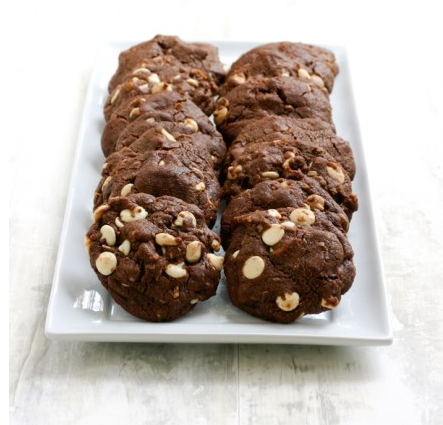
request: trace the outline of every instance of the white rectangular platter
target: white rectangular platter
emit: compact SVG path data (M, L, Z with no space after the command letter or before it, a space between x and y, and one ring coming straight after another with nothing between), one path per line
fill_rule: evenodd
M301 321L287 325L269 323L250 316L231 306L223 277L216 296L198 306L187 316L170 323L149 323L130 316L117 305L101 285L90 266L83 242L84 236L92 221L92 203L94 191L99 181L104 158L99 145L104 122L102 108L107 95L107 83L116 69L119 52L136 43L108 43L99 50L87 93L73 168L46 323L46 336L52 339L128 342L215 343L256 343L346 345L386 345L392 343L392 331L390 326L383 273L373 215L368 177L353 98L348 60L344 48L327 46L335 53L340 69L331 98L337 133L351 143L357 164L357 173L353 187L360 200L360 209L354 216L348 236L354 249L357 274L353 287L342 299L340 306L335 310L315 316L306 316ZM224 63L230 64L244 52L262 43L214 42Z

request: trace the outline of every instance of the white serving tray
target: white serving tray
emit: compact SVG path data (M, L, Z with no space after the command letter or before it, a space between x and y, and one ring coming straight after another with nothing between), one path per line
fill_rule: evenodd
M100 179L100 173L104 158L99 144L104 123L102 108L107 95L107 83L116 69L119 52L136 43L108 43L99 50L87 93L73 168L46 323L46 336L52 339L128 342L221 343L265 343L343 345L386 345L392 342L383 272L374 222L367 172L354 103L347 56L344 48L327 46L335 53L340 69L331 98L337 134L351 142L357 165L357 173L353 187L360 200L360 209L354 215L348 235L355 252L356 279L350 291L344 296L339 308L323 314L304 317L301 321L287 325L270 323L247 315L230 304L225 282L223 277L216 296L198 305L189 315L170 323L149 323L130 316L114 302L94 274L83 244L84 235L92 222L92 203L94 191ZM225 42L213 42L219 47L221 60L229 65L244 52L261 43Z

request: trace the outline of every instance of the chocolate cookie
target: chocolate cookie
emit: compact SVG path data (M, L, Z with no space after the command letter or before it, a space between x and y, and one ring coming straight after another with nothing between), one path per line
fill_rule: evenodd
M110 118L111 114L122 104L130 98L141 95L165 91L175 91L188 97L208 115L212 113L214 109L214 97L218 92L218 88L212 79L208 79L207 75L199 69L185 67L173 56L167 54L163 56L158 56L152 59L147 59L136 65L126 80L116 86L109 95L105 103L104 110L104 115L107 122Z
M332 225L329 220L321 216L318 211L305 208L279 208L277 216L274 212L258 211L235 218L236 225L229 248L225 257L225 271L230 299L234 305L249 314L269 321L289 323L307 314L316 314L337 307L343 294L351 287L355 276L355 269L353 263L353 251L345 234Z
M220 247L219 237L207 228L202 212L195 206L169 196L156 198L146 194L134 194L127 197L115 197L94 212L95 222L86 234L85 243L90 259L90 263L102 284L109 292L114 300L132 315L145 320L157 322L174 320L184 315L193 309L198 302L206 300L216 294L224 258L212 253Z
M260 211L267 210L269 214L279 215L276 210L280 208L290 207L295 208L309 208L316 211L318 215L327 219L336 227L343 232L347 232L349 228L349 220L342 208L335 202L326 190L322 188L318 181L308 176L300 176L300 180L287 180L283 179L273 180L266 180L256 185L251 189L245 190L232 199L226 207L222 215L220 232L223 246L226 250L228 248L232 233L235 231L234 218L256 211Z
M298 119L285 116L270 116L257 121L252 124L245 127L238 135L232 144L230 150L232 153L237 147L241 149L248 144L258 142L270 142L276 140L287 140L294 139L310 143L324 149L335 158L338 163L345 169L351 179L354 179L356 171L356 166L352 150L350 144L335 133L331 128L329 124L317 119ZM233 158L228 156L226 162L230 163Z
M224 184L223 191L228 198L236 195L243 190L253 187L261 181L281 178L299 180L302 175L307 175L318 181L321 185L343 209L350 219L354 211L358 209L358 198L352 191L352 183L345 170L337 163L335 159L324 150L311 144L292 139L290 140L278 140L270 142L253 143L245 146L242 150L237 149L229 154L234 158L227 169L227 178Z
M205 74L207 79L213 81L217 86L223 81L225 74L223 65L220 61L217 47L203 43L187 43L175 36L157 35L152 39L136 45L120 53L119 58L118 69L111 79L109 85L109 92L112 92L116 86L126 80L128 75L132 73L136 66L143 61L167 55L173 57L185 67L201 70Z
M310 79L321 87L325 86L330 93L333 87L334 79L339 70L333 53L327 49L302 43L280 42L259 46L245 53L233 63L226 79L223 89L226 92L243 83L248 79L252 77L256 77L297 76L301 78Z
M150 150L169 149L181 146L185 147L192 145L195 150L210 163L213 164L214 170L220 171L226 152L226 147L221 135L215 136L205 134L199 131L197 123L188 119L185 123L177 122L159 122L142 120L133 122L122 131L116 145L116 151L128 146L138 152L142 152Z
M167 149L147 151L140 153L128 148L124 148L110 155L103 166L102 178L97 187L94 200L94 208L98 208L102 204L107 202L111 197L124 196L130 193L146 193L156 196L173 196L181 199L188 203L197 205L203 212L207 222L211 226L215 223L221 196L220 186L211 165L195 152L191 146L178 146Z
M214 113L214 120L219 131L225 136L225 140L232 141L246 125L256 120L275 115L297 118L317 118L330 124L333 129L332 116L332 111L327 90L318 86L314 83L297 78L283 77L273 78L252 78L234 88L224 96L218 99Z
M112 114L111 118L104 128L101 139L101 144L103 152L106 157L116 150L116 145L122 131L131 123L137 121L147 120L152 123L154 121L179 122L196 128L203 133L216 137L220 136L209 118L191 101L184 96L174 92L165 91L152 94L134 97L123 104Z

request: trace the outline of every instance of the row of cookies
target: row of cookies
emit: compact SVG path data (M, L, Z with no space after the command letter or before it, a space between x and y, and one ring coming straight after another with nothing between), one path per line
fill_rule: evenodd
M358 209L358 200L352 189L352 180L357 170L350 145L336 134L329 95L338 69L333 53L323 48L299 43L282 42L260 46L244 54L231 66L214 111L215 123L229 145L224 170L226 180L222 188L228 204L223 214L221 226L222 244L226 250L225 270L230 298L234 305L250 314L267 320L285 323L293 322L307 314L316 314L337 306L343 294L351 287L354 279L353 251L346 234L352 214Z
M150 40L132 47L120 53L118 67L109 84L109 94L104 106L105 125L101 140L102 150L106 157L102 170L102 176L94 195L94 223L87 233L86 239L91 265L101 282L116 302L132 315L150 321L170 321L187 314L198 303L216 294L224 257L214 253L220 250L220 237L210 229L215 222L221 198L221 188L218 180L226 151L224 140L208 117L214 111L214 98L224 77L224 69L215 46L198 43L185 43L177 37L157 36Z

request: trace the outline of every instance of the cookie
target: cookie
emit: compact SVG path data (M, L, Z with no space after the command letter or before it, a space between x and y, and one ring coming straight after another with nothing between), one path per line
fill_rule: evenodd
M105 103L104 110L104 115L107 122L113 112L122 104L130 98L141 95L165 91L175 91L187 97L195 103L206 115L210 115L214 109L214 97L218 92L218 88L212 79L208 79L207 75L199 69L185 67L173 56L167 54L163 56L158 56L152 59L147 59L137 64L128 77L114 88L109 95Z
M289 140L278 140L271 142L254 143L247 145L242 149L238 149L230 154L233 159L227 170L227 178L223 187L223 192L228 199L244 190L252 187L265 180L282 178L287 179L299 180L302 175L310 176L321 185L343 209L350 219L354 211L358 209L358 198L352 191L352 182L344 169L338 164L336 160L323 149L308 143L293 139Z
M354 179L356 172L356 166L354 156L350 144L335 133L328 124L317 119L298 119L285 116L270 116L260 120L256 121L251 125L246 126L238 135L231 146L231 151L237 148L242 149L245 145L256 142L268 142L276 140L287 140L291 138L305 142L311 143L326 150L345 170L351 179ZM228 156L226 161L229 163L233 159Z
M310 79L321 87L326 87L330 93L333 87L334 79L339 70L333 53L327 49L316 46L300 43L281 42L277 43L272 43L259 46L245 53L233 63L227 76L223 89L226 92L243 83L248 79L253 77L297 76L303 78Z
M282 323L290 323L308 314L317 314L337 307L343 294L349 290L355 277L355 268L353 264L353 250L346 236L326 219L318 214L318 210L312 210L305 208L279 208L278 215L264 211L258 211L235 218L236 226L229 248L225 256L225 271L230 299L235 306L251 315L270 321Z
M179 198L188 203L197 205L203 212L207 222L211 226L215 223L221 196L221 189L211 165L190 147L177 146L166 149L151 151L147 151L140 153L128 148L124 148L110 155L104 164L102 174L102 178L97 187L94 199L94 209L99 208L101 204L106 203L112 197L128 195L130 193L146 193L156 196L173 196Z
M197 128L201 132L219 139L220 134L216 129L209 118L190 100L176 92L158 92L158 93L134 97L123 104L114 112L104 128L101 139L101 145L104 155L107 156L116 150L116 146L121 133L127 126L136 121L161 122L171 122L180 123L193 129Z
M215 295L219 281L223 258L213 253L220 247L219 237L206 226L203 214L197 207L170 196L156 198L146 194L135 194L125 197L117 197L111 199L99 209L95 211L95 222L88 231L85 240L91 266L100 281L117 303L130 314L144 320L157 322L174 320L190 312L199 302L204 301Z
M199 70L205 75L208 80L212 80L217 86L221 83L225 77L225 73L223 65L220 61L217 48L209 44L201 43L187 43L175 36L157 35L153 39L138 44L120 53L118 60L118 67L115 73L110 80L108 88L111 93L116 87L116 86L126 80L128 75L132 73L136 66L143 61L167 55L174 58L185 67Z
M184 122L158 122L146 120L136 121L127 126L122 132L116 144L116 151L126 147L130 147L137 152L141 152L150 150L169 149L172 147L192 145L205 159L213 165L213 168L219 172L225 157L226 149L222 136L218 134L210 135L199 132L197 123L193 120L188 119Z
M327 219L338 229L345 233L349 230L349 220L342 208L336 203L325 189L313 178L306 176L300 176L300 180L287 180L283 179L273 180L266 180L256 185L251 189L245 190L232 199L226 207L222 215L221 220L220 234L224 248L228 248L231 236L235 229L234 218L256 211L262 211L267 210L269 214L275 213L278 217L277 209L289 207L296 208L309 208L316 211L318 215Z
M234 88L225 95L217 100L214 115L214 120L218 129L224 136L226 141L232 141L246 125L259 119L274 115L283 116L289 116L295 118L317 118L333 126L332 117L332 111L327 90L318 86L314 83L297 78L285 77L277 77L273 78L252 78Z

